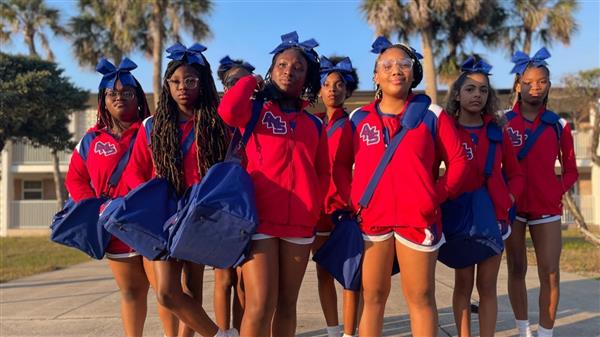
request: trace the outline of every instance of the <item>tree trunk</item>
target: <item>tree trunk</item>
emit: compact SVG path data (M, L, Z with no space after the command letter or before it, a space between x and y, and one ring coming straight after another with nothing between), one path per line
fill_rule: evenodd
M59 160L57 151L53 149L51 153L53 161L53 175L58 209L62 208L64 203L65 197L63 194L61 174L60 173Z
M156 0L154 4L152 12L151 34L152 42L153 72L153 99L156 108L160 96L161 88L162 58L163 40L163 34L162 29L163 25L162 20L162 16L164 11L162 0Z
M428 29L423 29L421 33L423 52L424 59L423 60L424 76L426 88L426 93L431 99L432 103L437 103L437 82L436 78L434 58L431 43L432 40L431 35L431 31Z
M532 35L532 31L526 29L525 32L524 44L523 48L523 52L528 55L529 55L531 51Z
M34 38L35 38L35 32L29 29L26 29L24 33L24 38L29 50L29 55L32 56L39 56L36 50Z
M597 245L600 245L600 238L591 232L589 230L585 222L584 218L575 202L572 198L568 192L564 194L563 200L565 205L569 211L574 216L577 227L582 233L585 237Z

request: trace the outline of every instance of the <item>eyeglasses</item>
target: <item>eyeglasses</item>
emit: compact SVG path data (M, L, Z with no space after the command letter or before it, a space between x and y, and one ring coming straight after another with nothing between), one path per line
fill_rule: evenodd
M119 97L120 97L125 100L131 100L135 98L135 94L134 92L129 90L123 91L107 90L105 93L105 97L115 100Z
M403 59L388 59L377 62L378 66L385 72L388 73L392 71L394 67L394 66L398 66L402 71L409 71L412 69L414 62L412 59L405 58Z
M198 87L199 79L200 78L194 77L188 77L183 79L183 87L186 89L194 89ZM167 82L171 85L176 87L177 88L182 83L180 80L176 80L168 79Z

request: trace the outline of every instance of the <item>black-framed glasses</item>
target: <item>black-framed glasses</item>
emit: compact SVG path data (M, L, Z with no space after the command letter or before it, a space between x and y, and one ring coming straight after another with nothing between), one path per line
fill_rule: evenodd
M185 89L194 89L198 87L199 79L200 78L194 77L187 77L182 80L184 81L169 79L166 81L171 85L178 87L182 84Z
M135 98L135 94L133 91L129 90L122 91L110 90L106 90L105 95L105 97L115 100L119 97L127 101L132 100Z

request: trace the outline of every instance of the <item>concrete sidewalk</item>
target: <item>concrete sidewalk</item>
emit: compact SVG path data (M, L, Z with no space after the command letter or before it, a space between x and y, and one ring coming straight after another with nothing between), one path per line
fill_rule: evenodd
M109 269L105 261L93 261L65 269L17 280L0 285L0 336L77 336L110 337L123 335L119 314L119 294ZM559 307L555 336L600 336L600 281L587 279L568 273L561 273L561 301ZM324 319L319 305L315 267L311 261L308 268L302 288L298 305L298 322L297 335L304 337L326 336ZM456 332L451 309L451 300L453 281L453 271L438 263L436 282L436 292L440 326L439 336L455 336ZM410 330L406 304L401 293L399 277L395 275L391 294L387 304L384 331L384 336L410 336ZM499 278L499 310L496 336L517 336L506 288L506 265L502 264ZM537 306L538 286L536 268L531 266L528 273L530 316L531 322L538 322ZM149 294L149 309L145 329L145 336L163 336L156 310L154 294ZM214 279L212 270L206 270L204 300L206 310L212 315L212 292ZM473 331L477 332L478 327L474 318Z

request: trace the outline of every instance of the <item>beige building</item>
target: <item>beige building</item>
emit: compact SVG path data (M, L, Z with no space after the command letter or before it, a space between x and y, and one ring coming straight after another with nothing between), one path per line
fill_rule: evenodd
M52 172L52 160L49 149L43 147L37 148L21 143L14 143L8 142L0 156L0 236L21 235L32 233L47 233L51 218L58 209ZM591 130L574 130L575 149L580 178L574 189L574 195L587 222L592 224L600 225L600 168L596 167L592 170L591 155ZM73 114L69 128L74 135L74 140L80 139L87 129L96 122L96 97L92 96L88 105L94 107ZM367 104L373 96L373 91L356 92L347 105L349 110ZM68 167L70 152L59 153L60 165L60 170L63 177ZM563 222L569 223L573 221L572 216L566 210L563 215ZM563 108L562 104L552 109L560 113ZM322 107L316 106L313 110L322 112ZM152 102L151 95L147 101Z

